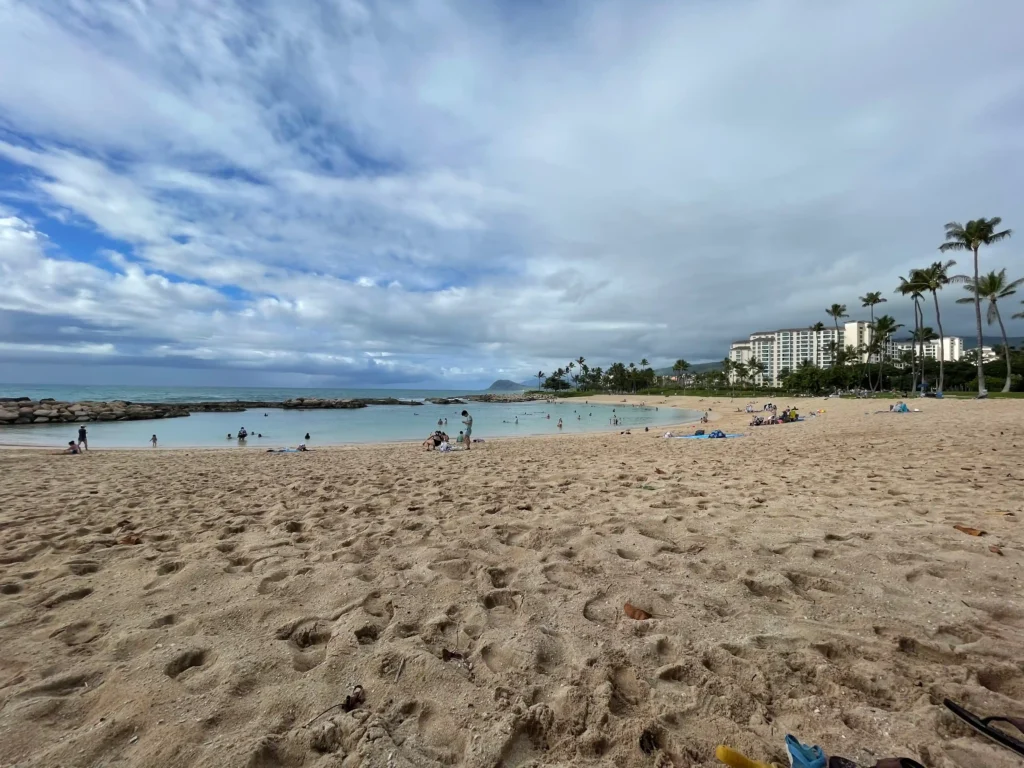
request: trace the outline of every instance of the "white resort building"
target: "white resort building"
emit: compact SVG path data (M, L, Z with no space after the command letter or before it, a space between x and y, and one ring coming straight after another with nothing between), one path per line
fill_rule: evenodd
M727 355L730 362L748 365L755 360L763 365L764 374L759 373L752 377L756 383L777 386L786 373L794 370L806 360L821 368L832 366L834 356L830 350L831 342L838 341L837 348L868 346L872 340L872 325L865 321L851 321L839 326L838 335L835 326L816 331L812 328L795 328L756 332L747 339L733 342ZM963 339L958 337L946 337L942 346L937 340L923 344L925 357L937 359L940 353L945 361L959 360L963 354ZM887 359L893 359L903 352L911 349L912 341L888 342L886 353ZM861 361L868 361L869 357L866 352L861 355ZM735 373L729 376L735 381Z

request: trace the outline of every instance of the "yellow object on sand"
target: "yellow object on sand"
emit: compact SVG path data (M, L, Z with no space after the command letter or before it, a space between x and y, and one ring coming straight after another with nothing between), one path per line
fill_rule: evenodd
M728 747L720 745L716 749L716 758L721 762L733 768L773 768L774 764L769 764L749 759L740 753Z

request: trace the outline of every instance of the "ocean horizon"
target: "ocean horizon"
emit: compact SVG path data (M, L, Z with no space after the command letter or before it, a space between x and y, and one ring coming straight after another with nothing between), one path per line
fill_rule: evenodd
M381 405L355 409L284 410L279 408L249 409L239 412L194 413L186 417L134 421L86 422L90 448L145 448L154 433L161 448L239 447L272 449L305 443L310 447L359 443L421 441L438 428L445 430L454 441L462 428L461 410L466 409L474 416L473 437L482 439L652 428L697 421L701 415L700 411L656 406L594 404L580 399L502 403L470 403L466 405L436 405L424 402L425 397L451 397L481 393L466 390L273 388L205 387L144 387L116 386L0 385L0 397L52 398L71 402L88 400L177 403L207 401L282 401L297 397L346 398L392 398L422 403L418 405ZM61 447L76 437L79 423L0 426L0 444ZM243 428L250 434L242 444L234 436Z

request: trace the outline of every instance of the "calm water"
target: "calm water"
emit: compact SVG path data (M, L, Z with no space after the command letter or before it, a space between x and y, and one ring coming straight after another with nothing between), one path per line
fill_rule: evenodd
M269 448L292 446L305 441L311 448L320 445L421 440L437 428L437 420L449 419L445 429L454 439L462 428L460 412L465 407L474 417L473 437L482 438L588 432L617 429L610 424L613 413L621 419L621 428L641 429L698 420L702 413L679 409L584 404L583 400L505 404L473 403L466 406L372 406L363 409L298 411L273 409L228 413L199 413L183 418L127 422L87 422L90 447L145 447L154 432L161 447L238 447L237 441L225 439L243 427L250 433L246 447ZM52 397L62 400L128 400L144 402L181 402L205 400L283 400L292 397L398 397L406 399L459 394L404 390L339 390L200 388L153 389L118 387L39 387L21 386L0 388L0 396ZM0 427L0 443L61 446L76 436L78 424ZM563 429L556 427L559 418L563 419ZM311 440L303 440L308 431Z

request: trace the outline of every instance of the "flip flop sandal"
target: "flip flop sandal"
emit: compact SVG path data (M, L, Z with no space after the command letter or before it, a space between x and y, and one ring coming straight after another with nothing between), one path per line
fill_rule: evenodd
M875 764L874 768L925 768L921 764L910 758L885 758L880 760ZM857 768L857 764L846 758L835 756L829 758L828 768Z
M989 723L1002 722L1010 724L1024 735L1024 718L1014 718L998 716L981 718L946 698L943 703L955 715L977 731L988 738L1024 757L1024 741L1014 737L1002 730L992 727Z

